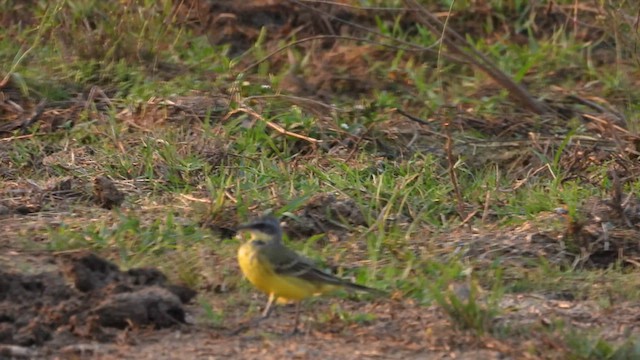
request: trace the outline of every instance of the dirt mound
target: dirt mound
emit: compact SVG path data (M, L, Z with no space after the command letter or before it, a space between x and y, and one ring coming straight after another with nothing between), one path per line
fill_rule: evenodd
M185 322L185 312L182 305L195 297L195 291L182 286L169 284L164 274L153 268L138 268L123 272L114 264L91 253L76 253L62 258L62 271L41 273L34 275L0 271L0 343L22 346L39 346L45 344L56 348L89 340L104 342L113 341L121 329L132 327L144 327L161 328L174 326Z

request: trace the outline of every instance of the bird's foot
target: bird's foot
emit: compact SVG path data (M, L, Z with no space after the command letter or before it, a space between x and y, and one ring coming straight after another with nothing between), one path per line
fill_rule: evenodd
M237 335L241 333L245 332L257 326L264 320L268 318L269 317L261 316L245 322L239 325L235 330L231 331L230 335Z

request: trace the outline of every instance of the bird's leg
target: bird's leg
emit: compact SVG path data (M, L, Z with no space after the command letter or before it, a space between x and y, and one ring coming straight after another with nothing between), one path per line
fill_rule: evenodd
M294 335L299 333L298 328L300 316L301 305L301 301L298 301L296 304L295 318L293 330L292 329L291 335Z
M262 314L261 321L262 319L266 319L271 315L273 308L273 304L276 299L276 297L274 293L269 294L269 298L266 306Z
M261 321L267 319L271 314L273 310L273 306L272 306L276 299L276 297L273 293L269 295L269 299L265 308L261 316L250 321L242 325L230 333L233 335L236 335L258 325Z

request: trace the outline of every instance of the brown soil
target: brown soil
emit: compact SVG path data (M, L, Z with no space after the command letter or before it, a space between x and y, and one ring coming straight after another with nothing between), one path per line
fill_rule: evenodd
M579 291L572 287L543 294L529 293L503 295L498 307L504 310L491 326L495 329L518 329L505 338L479 334L458 328L442 308L417 303L399 293L387 298L314 299L303 304L301 334L290 335L294 314L293 306L278 306L272 318L252 327L246 327L255 319L246 313L251 305L262 305L265 297L253 291L250 299L238 299L233 290L221 289L202 294L213 306L225 312L225 322L217 325L208 320L202 306L190 302L196 293L185 287L169 283L160 271L150 268L138 268L122 271L114 264L91 253L81 251L55 254L25 252L17 249L19 245L15 238L4 244L0 277L0 344L0 357L31 358L171 359L184 358L213 358L272 359L289 358L322 359L328 356L341 359L368 358L393 359L442 359L561 358L566 345L551 329L555 323L562 322L578 329L598 329L607 341L619 343L633 334L640 334L636 319L640 318L640 306L612 298L609 305L582 299ZM505 231L472 234L463 230L441 237L433 242L443 247L433 250L433 255L454 253L462 242L468 247L464 256L473 258L481 266L483 257L489 265L497 256L508 266L526 268L526 262L541 255L556 263L569 264L571 259L557 240L566 227L560 227L557 232L548 231L550 222L562 224L565 220L561 213L539 218L539 226L530 223ZM594 290L604 285L604 279L592 283ZM0 224L7 224L11 218L4 217ZM482 305L486 300L483 294L479 300Z
M60 269L33 274L26 274L4 269L0 272L0 343L42 349L47 353L67 346L85 342L114 342L124 328L157 328L178 327L186 323L184 304L190 301L196 293L188 288L168 283L166 277L156 269L146 268L131 269L125 272L120 271L116 265L90 253L79 252L57 256Z

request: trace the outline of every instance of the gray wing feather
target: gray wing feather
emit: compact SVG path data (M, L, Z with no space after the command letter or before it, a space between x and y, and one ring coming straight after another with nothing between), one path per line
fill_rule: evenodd
M281 252L278 258L282 261L275 265L275 272L279 274L297 277L313 282L317 282L333 284L343 284L345 281L334 276L326 273L316 268L314 262L298 254L292 250L284 248L286 249L280 249Z
M351 289L376 293L385 293L381 291L353 283L349 281L342 279L318 269L313 262L309 259L300 255L294 251L283 247L277 249L279 256L273 258L280 260L275 264L274 269L277 274L286 275L296 277L315 283L320 283L344 286Z

